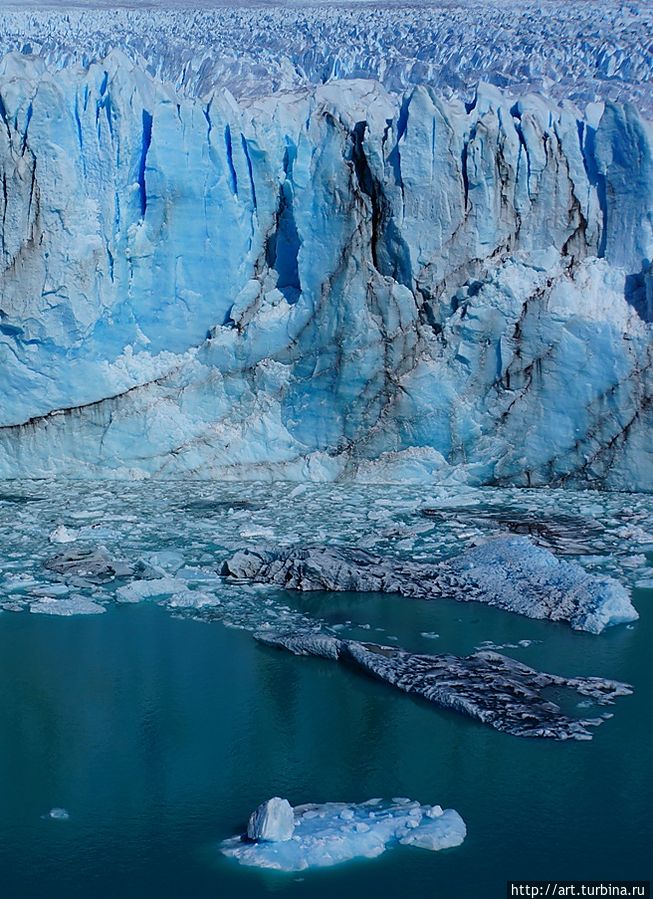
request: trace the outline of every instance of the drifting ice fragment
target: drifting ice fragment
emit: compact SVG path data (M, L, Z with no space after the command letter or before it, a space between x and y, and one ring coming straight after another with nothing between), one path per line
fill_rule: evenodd
M47 816L48 817L55 820L68 820L70 816L67 810L63 808L56 807L51 809Z
M320 805L302 805L294 808L294 833L283 841L249 842L238 836L223 841L221 851L242 864L291 872L314 867L327 867L356 858L375 858L394 845L403 844L434 851L458 846L465 840L466 827L460 815L453 809L442 810L440 806L421 805L408 799L386 802L376 799L360 804L349 804L333 802ZM265 802L254 815L269 804ZM286 805L292 814L292 809L286 801Z
M78 595L74 595L68 598L62 598L44 597L38 601L30 604L30 612L34 613L58 616L68 616L79 615L100 614L106 611L105 607L82 596Z
M64 525L60 525L52 531L49 536L49 541L52 543L61 543L59 544L74 542L78 537L78 532L73 529L67 529Z
M185 585L183 581L173 578L166 577L147 580L136 580L119 588L116 592L116 598L121 602L136 603L148 598L161 597L185 591Z

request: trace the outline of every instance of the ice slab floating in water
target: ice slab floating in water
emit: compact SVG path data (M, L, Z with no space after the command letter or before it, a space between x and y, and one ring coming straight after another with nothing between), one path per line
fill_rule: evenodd
M83 596L75 595L68 598L64 598L44 597L38 601L30 604L29 607L30 612L34 613L61 616L66 616L96 614L100 614L106 611L105 607Z
M296 655L314 656L340 661L390 684L405 692L422 697L440 707L460 712L502 731L518 736L587 740L592 738L588 728L601 724L604 718L574 719L563 713L557 704L547 699L543 691L547 688L567 688L602 705L612 703L615 698L632 692L627 684L594 677L567 678L537 671L510 658L494 652L482 651L463 658L448 654L428 655L411 653L398 648L335 638L324 634L261 633L256 635L260 642L288 650Z
M405 798L388 802L375 799L361 804L329 803L321 805L303 805L295 807L295 830L291 839L283 842L247 842L241 837L234 837L223 842L220 849L225 855L237 859L241 864L292 872L314 867L328 867L356 858L375 858L394 845L409 845L434 851L458 846L465 840L466 826L460 815L453 809L442 810L440 806L421 805Z
M546 549L535 546L525 537L495 539L465 551L455 558L434 564L384 559L363 550L337 546L244 550L237 553L224 563L222 573L228 577L251 580L303 591L320 590L397 593L409 597L429 599L451 597L461 601L478 601L533 618L570 622L572 628L598 634L607 626L633 621L638 618L627 590L610 577L599 578L585 572L577 563L561 561Z

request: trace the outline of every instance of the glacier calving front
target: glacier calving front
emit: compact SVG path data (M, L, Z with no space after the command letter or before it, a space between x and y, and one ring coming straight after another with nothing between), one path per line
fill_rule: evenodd
M515 100L481 84L474 105L443 99L422 85L397 98L374 81L342 81L273 97L237 101L225 90L202 101L177 93L115 51L102 64L53 70L38 58L9 53L0 64L0 326L3 396L0 424L0 475L197 475L239 478L447 478L494 484L594 483L615 488L653 489L651 345L653 310L653 170L650 127L631 106L591 105L585 114L532 94Z

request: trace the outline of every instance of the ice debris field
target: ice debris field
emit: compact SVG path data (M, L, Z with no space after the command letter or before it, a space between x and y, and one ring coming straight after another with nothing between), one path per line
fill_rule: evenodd
M351 670L512 735L560 740L591 738L591 729L612 716L602 708L632 691L629 685L599 676L566 677L563 671L543 672L498 652L505 649L518 656L547 634L504 645L489 641L454 652L436 630L445 620L437 610L441 602L493 606L493 614L546 620L541 627L570 626L596 634L608 626L627 626L638 617L630 596L631 586L649 581L653 515L646 497L551 491L448 489L430 490L427 503L415 499L412 487L308 485L206 485L201 482L142 482L126 485L69 483L62 494L56 482L14 482L15 492L0 494L3 558L0 609L51 615L98 614L115 604L156 602L175 615L219 622L248 631L265 645L343 663ZM293 592L329 597L342 593L385 596L386 603L426 603L423 633L399 637L360 612L358 620L339 619L332 600L305 604L292 602ZM571 714L550 696L551 689L594 707L593 714ZM515 536L522 523L534 532L531 537ZM537 541L556 544L563 560ZM581 534L591 535L592 550L578 541Z

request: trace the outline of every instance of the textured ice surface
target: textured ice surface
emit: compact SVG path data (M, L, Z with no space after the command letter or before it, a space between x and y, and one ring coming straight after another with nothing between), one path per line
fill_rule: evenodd
M424 82L397 96L375 80L340 80L270 97L236 99L223 89L203 98L178 90L115 50L87 68L50 66L32 54L10 54L0 61L2 210L0 345L4 388L0 423L0 475L148 476L153 475L305 480L358 479L536 485L591 483L626 489L653 490L651 348L653 168L650 125L632 106L607 103L584 110L530 93L515 97L483 83L469 105ZM622 64L628 69L638 54L626 47Z
M147 580L136 580L129 583L118 588L116 592L116 598L122 602L138 602L150 598L177 595L185 589L185 582L174 578L154 578Z
M512 90L541 89L562 100L631 99L648 109L652 107L650 50L642 36L653 29L649 2L618 3L611 0L536 3L517 0L475 3L472 11L462 2L297 4L234 4L195 1L192 9L174 10L186 2L158 2L156 15L136 2L48 2L48 6L66 9L63 14L35 0L23 0L18 4L4 4L0 17L0 49L39 54L61 66L102 59L113 48L123 49L130 57L185 92L203 96L215 87L227 86L234 95L262 94L340 79L366 77L382 81L389 89L400 91L416 83L428 83L470 98L478 78Z
M447 654L429 655L410 653L399 648L339 639L322 634L262 633L256 636L262 643L286 649L297 655L315 656L343 662L392 685L407 693L419 696L442 708L453 710L474 718L498 730L518 736L566 740L590 740L592 735L588 728L600 725L604 718L584 719L570 718L545 692L549 688L563 688L591 698L601 705L633 692L627 684L595 677L566 678L537 671L510 658L490 651L481 651L464 658Z
M462 601L478 601L533 618L548 618L555 621L568 621L573 628L598 634L607 626L631 622L638 618L627 590L614 579L589 575L577 563L560 561L553 554L522 537L493 539L444 562L389 561L364 550L333 546L242 550L224 562L222 573L227 577L254 581L302 591L324 590L396 593L409 597L431 599L447 596Z
M221 852L243 864L286 871L300 871L308 868L332 866L355 858L375 858L392 846L402 844L435 851L460 845L466 837L466 827L460 815L453 809L442 810L440 806L421 805L408 799L400 799L390 802L374 799L364 803L350 804L333 802L320 805L302 805L294 808L295 828L292 838L285 842L248 842L238 836L221 843Z
M291 839L295 827L293 810L288 801L279 797L274 797L259 805L250 817L247 829L247 836L249 840L283 842Z
M104 606L94 602L83 596L78 595L74 595L68 598L58 598L46 596L36 602L29 603L29 611L33 613L61 616L100 614L106 611Z

